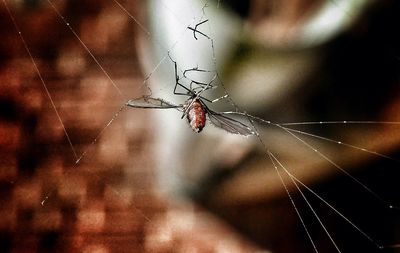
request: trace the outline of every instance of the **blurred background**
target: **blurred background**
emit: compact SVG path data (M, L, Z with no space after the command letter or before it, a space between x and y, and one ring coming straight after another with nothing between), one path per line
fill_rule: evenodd
M229 134L210 125L200 134L194 134L176 111L119 110L127 100L147 94L149 85L153 95L178 103L186 98L172 95L175 80L173 65L166 54L169 50L180 71L198 66L217 71L232 100L244 111L273 122L294 122L348 120L400 121L399 42L397 38L399 6L398 1L338 1L334 0L230 1L65 1L15 0L0 2L0 149L0 252L314 252L313 246L264 148L256 139ZM395 249L379 250L374 243L387 245L399 242L399 210L389 209L389 204L400 205L398 179L400 134L398 124L324 124L287 126L390 156L385 157L293 132L300 138L319 150L320 154L282 129L265 124L256 124L260 136L268 148L290 172L334 206L375 241L370 240L348 224L303 187L304 193L342 252L400 252ZM319 252L338 252L289 178L282 173L297 207ZM206 19L210 20L198 28L213 39L213 48L206 37L195 40L188 28ZM230 103L223 101L209 106L216 110L233 110ZM370 192L336 168L341 167L374 192ZM217 97L223 89L207 95ZM24 41L32 54L32 59L24 46ZM55 10L67 19L65 23ZM89 48L95 59L84 49Z

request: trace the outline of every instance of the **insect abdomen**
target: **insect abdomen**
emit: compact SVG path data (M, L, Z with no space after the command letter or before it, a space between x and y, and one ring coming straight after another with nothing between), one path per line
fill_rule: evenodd
M198 133L204 128L206 121L206 112L204 107L200 101L196 100L190 105L190 107L187 114L187 118L192 130Z

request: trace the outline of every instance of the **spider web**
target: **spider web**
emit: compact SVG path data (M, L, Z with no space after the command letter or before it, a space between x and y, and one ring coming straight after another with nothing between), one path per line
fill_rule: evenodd
M288 146L299 146L293 151L304 150L300 156L310 156L317 159L310 162L310 168L319 168L311 166L314 163L325 163L329 167L335 167L353 184L361 188L358 193L371 196L356 213L367 212L368 208L380 206L384 209L394 209L395 203L385 196L396 192L391 188L379 194L373 186L377 187L374 182L366 183L348 172L346 166L355 154L365 156L360 163L378 158L384 159L387 170L398 168L398 159L381 151L386 149L374 148L380 140L374 132L382 131L381 126L397 127L398 122L353 120L349 121L305 121L290 123L273 123L278 121L267 121L256 113L244 113L243 108L247 110L244 105L235 103L236 99L220 79L217 63L222 56L214 55L219 46L215 40L221 35L213 31L213 22L207 12L217 7L207 2L196 7L191 11L197 15L182 15L188 7L183 5L177 10L172 10L170 6L164 5L161 9L179 24L179 28L169 41L162 39L165 35L155 27L149 30L118 1L113 1L128 18L138 26L139 31L145 35L143 39L151 41L155 48L155 64L149 63L151 71L144 79L142 87L144 92L139 89L121 88L119 84L106 68L107 63L102 63L89 47L68 18L58 11L58 6L49 0L50 6L63 26L77 39L79 44L94 62L94 65L105 78L93 79L100 83L105 82L110 83L114 94L110 96L110 100L115 101L106 118L99 123L100 127L94 136L84 137L84 133L69 134L65 126L68 118L72 119L79 117L64 111L51 91L38 62L32 54L23 34L20 39L30 56L33 65L56 114L56 121L59 120L70 147L75 165L63 174L66 176L78 173L75 169L85 165L97 147L104 148L111 143L102 143L108 132L120 131L117 123L126 113L125 102L135 94L142 95L160 96L176 103L180 103L186 98L174 96L171 91L174 84L173 68L168 55L178 63L180 75L187 69L203 66L211 66L210 71L218 74L218 91L209 95L217 98L225 95L227 97L212 105L215 111L227 111L227 115L237 117L256 130L255 138L262 144L261 152L266 158L263 167L273 169L283 184L283 189L289 196L290 200L304 227L306 227L305 233L311 241L314 251L318 252L319 245L314 244L315 230L307 228L313 224L303 213L308 207L324 204L346 222L351 225L345 230L352 229L365 240L362 244L372 251L390 243L381 243L376 237L357 225L357 218L341 212L328 201L329 197L323 197L303 182L308 180L297 175L308 164L297 167L296 163L290 163L293 153L289 152ZM341 253L341 246L335 236L329 233L330 228L324 225L324 215L318 215L315 208L311 208L309 217L316 217L336 251ZM167 132L178 126L171 120L177 117L177 112L160 112L161 122L170 123ZM344 135L360 131L359 136L338 138L337 128L346 127ZM199 50L203 54L197 58L182 57L191 50ZM143 208L134 204L130 205L145 219L150 220ZM105 181L107 176L88 168L87 170L100 181ZM176 130L179 136L187 136L191 129L183 130L187 125L183 124ZM198 39L194 38L196 25L206 20L210 20L198 27L205 35L197 34ZM169 160L180 159L178 151L167 153ZM116 185L109 181L112 191L125 198ZM54 192L50 190L45 196L42 205L51 200ZM83 138L90 138L90 144L81 146L75 143L81 143ZM148 131L149 126L138 123L135 127ZM384 172L382 181L389 182L390 176ZM303 197L304 207L294 203ZM193 79L203 78L209 79L210 75L193 77ZM112 156L127 150L117 151L108 153ZM74 182L64 187L73 187L80 182ZM157 13L157 7L151 5L150 9ZM172 138L164 135L164 143ZM296 199L292 197L296 191L300 198ZM371 139L365 143L360 142L367 137ZM158 85L150 88L149 81ZM15 15L10 14L16 25ZM78 191L72 197L81 196ZM285 144L279 145L271 145L275 142ZM193 46L188 46L187 41L191 41ZM167 174L160 176L170 179ZM17 24L17 31L22 32ZM157 134L158 139L163 134ZM333 153L340 153L339 157ZM357 241L351 238L351 242ZM89 81L87 85L92 85Z

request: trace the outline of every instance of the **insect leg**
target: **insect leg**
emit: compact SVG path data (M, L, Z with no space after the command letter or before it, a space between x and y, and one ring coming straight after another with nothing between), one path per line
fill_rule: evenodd
M168 51L168 55L170 59L174 64L175 80L175 84L173 92L176 95L186 95L191 94L194 92L190 89L189 89L180 83L179 82L180 78L179 78L177 65L176 61L173 60ZM186 93L178 92L177 90L178 86L186 90L188 92Z
M193 31L193 35L196 40L198 40L198 39L196 35L196 33L198 33L204 36L209 39L211 38L205 34L197 29L198 27L199 26L204 23L208 21L208 20L209 19L205 20L195 25L195 27L193 28L189 26L187 28Z

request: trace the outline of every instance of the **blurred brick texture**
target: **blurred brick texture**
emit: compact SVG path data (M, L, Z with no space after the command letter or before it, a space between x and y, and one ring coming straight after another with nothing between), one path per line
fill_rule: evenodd
M123 110L111 125L101 132L128 98L138 96L144 78L140 71L134 42L139 30L133 21L112 1L98 1L86 0L55 3L55 7L62 13L111 78L114 85L107 77L51 7L43 1L7 2L31 52L59 115L59 119L30 58L2 2L0 6L0 109L0 217L0 252L93 252L100 253L123 252L246 252L255 249L228 228L192 206L176 206L157 196L152 164L152 136L148 113L140 110ZM126 6L134 16L141 15L134 6ZM64 132L63 125L71 140L72 148ZM84 152L83 158L75 165L77 159Z

